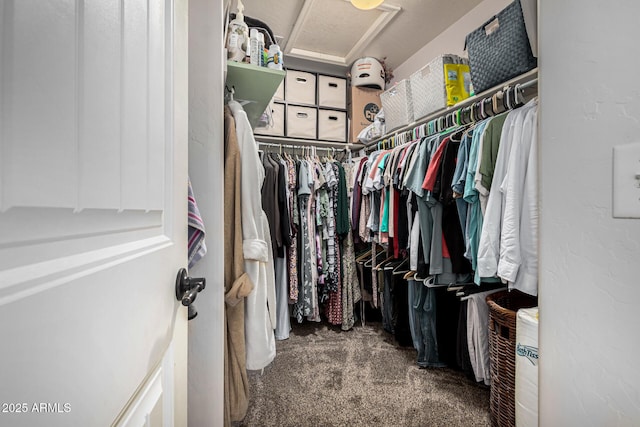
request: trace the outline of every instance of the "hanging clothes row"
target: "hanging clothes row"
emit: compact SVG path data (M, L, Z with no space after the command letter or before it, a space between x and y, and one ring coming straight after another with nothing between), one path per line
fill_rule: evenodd
M330 324L339 325L345 330L352 328L355 322L354 305L360 298L352 236L350 232L347 179L351 171L351 163L348 159L342 162L333 157L335 150L326 149L327 155L322 158L318 156L316 147L307 147L302 156L282 152L282 146L263 144L262 164L267 177L262 188L262 204L267 216L272 234L271 244L276 255L276 268L275 273L277 318L275 335L277 340L288 339L290 330L290 316L300 323L305 320L318 322L324 317Z
M408 257L409 270L403 282L372 274L373 289L372 304L382 309L384 328L393 333L403 315L395 298L406 299L412 341L418 353L417 362L421 367L456 366L471 366L476 380L488 383L488 345L486 334L478 333L487 329L488 311L484 297L504 285L533 295L537 294L537 171L536 158L537 98L524 105L521 89L503 92L504 108L481 109L470 115L472 122L465 123L466 112L458 112L453 126L432 134L428 123L395 137L391 142L381 141L376 150L360 162L355 178L352 201L352 229L360 240L371 243L374 258L377 245L382 245L390 257L389 264ZM463 303L448 289L475 288L485 293L467 297ZM408 286L408 293L398 292L399 286Z
M500 113L514 109L521 105L525 99L535 92L535 87L537 83L537 77L526 82L504 87L491 95L481 99L470 98L460 103L462 106L447 108L449 112L445 113L438 112L421 120L416 125L411 125L409 129L396 131L393 135L387 136L372 144L368 144L367 147L386 148L404 144L417 139L446 131L448 129L481 121Z

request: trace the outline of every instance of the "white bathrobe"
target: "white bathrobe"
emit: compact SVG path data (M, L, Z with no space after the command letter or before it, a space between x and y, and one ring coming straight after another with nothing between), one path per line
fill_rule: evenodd
M268 221L262 209L261 190L265 175L251 127L246 114L238 102L230 101L228 105L232 111L236 124L236 131L241 154L241 186L243 246L245 270L254 284L254 288L247 298L245 311L246 366L248 370L259 370L269 365L275 357L276 352L274 330L276 322L275 315L275 287L273 259Z

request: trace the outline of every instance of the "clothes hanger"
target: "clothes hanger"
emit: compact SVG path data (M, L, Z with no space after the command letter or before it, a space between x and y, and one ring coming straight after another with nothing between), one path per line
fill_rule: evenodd
M375 261L378 262L378 261L381 257L386 256L386 251L383 250L385 249L381 249L380 252L376 252L376 257ZM366 267L372 267L373 261L370 256L368 261L363 265Z
M229 102L234 101L234 99L235 87L233 86L230 87L225 85L226 92L225 95L226 101Z
M490 98L486 98L480 101L482 104L484 113L487 118L495 115L492 106L493 102Z
M436 120L433 120L429 122L429 130L428 135L430 136L436 133Z
M503 87L503 106L505 107L505 111L507 111L511 110L511 107L509 93L509 87L505 87L504 89Z
M467 113L469 118L469 122L471 123L475 123L476 122L474 112L474 106L473 104L468 107L468 111Z
M464 130L463 137L466 135L467 135L475 128L475 124L473 123L466 125L465 132Z
M514 108L517 108L521 106L522 104L520 101L520 84L516 84L513 88L513 100Z
M450 136L450 140L454 142L461 142L463 134L464 134L464 127L458 127L453 130L453 131Z
M451 284L435 284L436 276L430 276L426 278L425 278L423 282L426 287L431 288L440 288L447 287Z
M409 270L408 265L409 257L405 257L393 270L393 275L400 275L400 274L404 275L410 272L410 268Z
M498 114L502 112L500 106L499 99L499 95L500 97L500 101L502 97L502 93L499 91L492 96L493 104L493 109L496 114Z
M416 272L417 271L411 270L407 272L403 277L404 280L409 280L414 279Z
M399 259L394 259L384 264L379 271L392 271L392 275L394 270L405 260Z
M385 259L377 264L375 268L377 271L381 271L384 267L387 262L394 260L394 255L390 256Z
M366 259L370 259L371 257L372 249L370 248L368 249L362 253L356 256L356 262L360 263L364 263Z
M466 125L467 123L467 119L465 113L465 108L460 108L459 111L459 119L461 123Z
M499 287L483 288L478 286L474 284L464 284L463 290L456 292L456 296L461 297L461 302L470 299L473 294L485 292L490 291L501 291L509 289L508 287L504 287L502 283L499 284Z
M507 103L507 91L508 87L504 87L501 92L502 94L502 105L504 109L504 111L508 111L509 109Z
M517 83L517 85L510 87L511 96L510 99L511 104L513 109L520 107L522 105L519 101L518 96L519 89L519 85Z
M479 104L480 108L480 115L482 119L482 120L486 120L489 116L485 111L485 103L481 101Z

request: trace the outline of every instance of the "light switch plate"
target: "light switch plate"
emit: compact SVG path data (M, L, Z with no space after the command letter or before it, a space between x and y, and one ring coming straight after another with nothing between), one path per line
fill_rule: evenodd
M620 145L613 148L613 217L618 218L640 218L640 143Z

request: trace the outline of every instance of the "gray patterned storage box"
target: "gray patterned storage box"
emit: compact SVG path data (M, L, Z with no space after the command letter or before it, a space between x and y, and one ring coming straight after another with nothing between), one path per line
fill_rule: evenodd
M537 67L537 60L533 55L527 34L520 0L515 1L474 31L467 35L465 44L468 51L471 73L471 77L475 93L477 94Z

